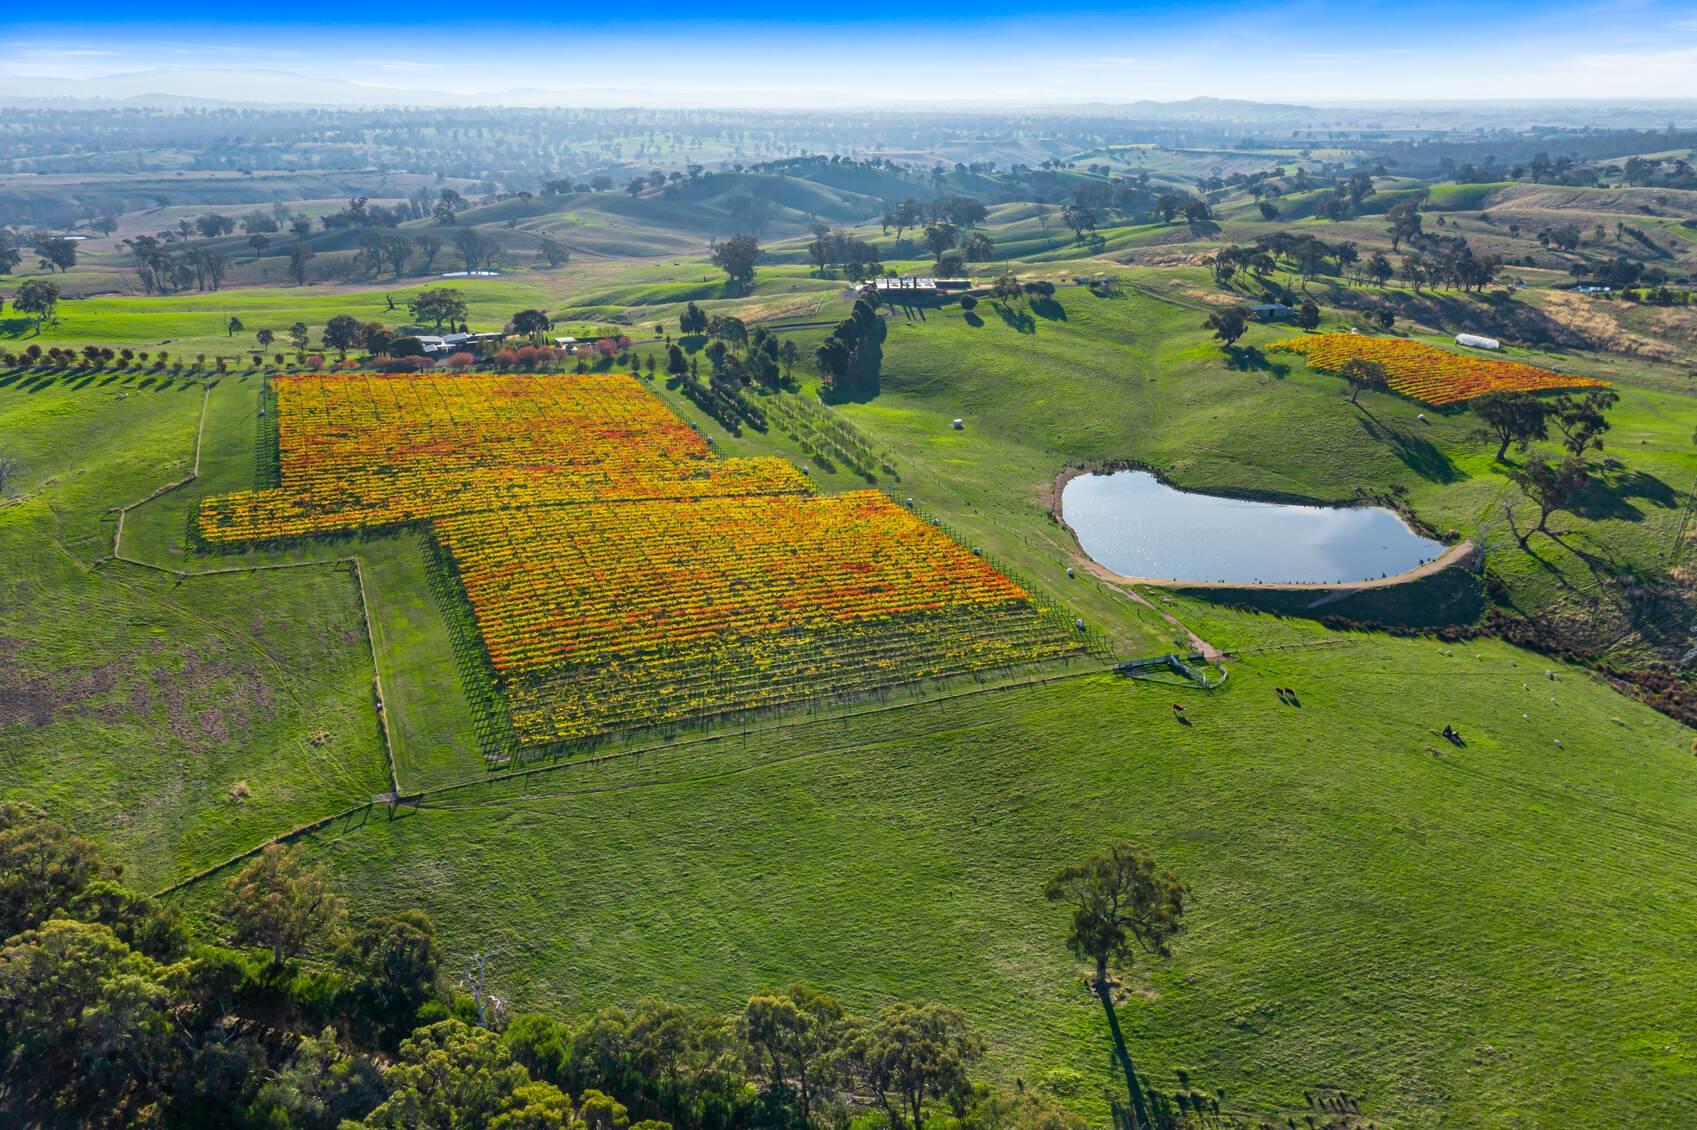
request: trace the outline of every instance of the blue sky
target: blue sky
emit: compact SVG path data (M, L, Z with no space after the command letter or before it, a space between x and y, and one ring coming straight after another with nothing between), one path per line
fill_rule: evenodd
M655 103L830 105L847 96L883 102L928 100L1050 102L1184 98L1201 95L1307 102L1500 98L1697 98L1697 4L1648 0L1530 3L1381 0L1218 0L1181 4L985 0L912 7L910 18L896 18L892 7L854 3L825 6L768 0L718 10L672 0L561 11L529 7L513 13L430 0L395 7L298 0L256 22L228 19L229 4L178 0L136 22L136 5L94 0L0 31L0 76L14 92L22 79L81 79L156 70L203 72L200 81L216 83L217 73L262 70L397 90L418 89L474 96L525 87L572 93L653 91Z

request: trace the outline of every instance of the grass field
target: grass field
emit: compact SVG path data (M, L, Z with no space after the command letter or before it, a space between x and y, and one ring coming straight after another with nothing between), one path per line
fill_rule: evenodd
M0 634L7 655L0 683L0 721L7 796L34 799L117 846L137 883L156 884L244 849L284 828L388 788L388 776L371 694L371 661L353 575L332 565L270 574L235 574L182 580L153 568L102 559L111 546L112 506L131 503L189 467L201 393L150 392L119 382L79 391L59 383L24 391L15 382L0 395L0 423L24 467L24 498L0 510Z
M811 977L865 1007L894 994L928 993L959 1003L992 1041L1003 1077L1084 1080L1078 1102L1099 1115L1106 1054L1098 1017L1059 941L1064 924L1039 893L1050 870L1119 836L1142 842L1195 885L1196 919L1171 968L1135 975L1128 1023L1149 1074L1171 1086L1176 1067L1252 1109L1299 1105L1304 1087L1343 1086L1391 1125L1564 1125L1677 1124L1697 1115L1687 1083L1697 1060L1681 1035L1695 1019L1689 999L1664 990L1690 976L1692 817L1689 732L1570 670L1550 683L1539 660L1494 643L1440 651L1428 642L1311 634L1306 647L1237 661L1228 693L1190 701L1191 727L1173 723L1168 692L1105 676L766 731L431 797L420 812L313 839L368 909L421 905L456 938L475 939L526 1003L577 1009L641 997L659 983L695 1002L723 1008L760 986ZM1262 638L1263 624L1209 611L1205 629L1241 644ZM1466 750L1452 749L1432 732L1447 722L1467 736ZM1302 707L1280 706L1273 685L1297 687Z

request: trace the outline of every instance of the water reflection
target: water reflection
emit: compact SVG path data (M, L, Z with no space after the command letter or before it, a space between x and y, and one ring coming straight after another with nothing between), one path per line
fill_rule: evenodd
M1382 508L1324 507L1258 502L1183 492L1162 484L1147 471L1079 475L1064 486L1061 512L1091 559L1126 576L1240 583L1361 581L1404 572L1443 554L1445 546L1414 533L1395 513Z

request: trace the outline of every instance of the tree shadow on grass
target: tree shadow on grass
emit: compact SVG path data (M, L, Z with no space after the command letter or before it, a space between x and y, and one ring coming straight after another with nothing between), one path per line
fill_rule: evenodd
M1638 499L1658 508L1671 509L1681 504L1681 498L1673 488L1655 476L1642 471L1608 473L1595 479L1576 500L1573 512L1583 518L1594 520L1614 519L1637 522L1644 518L1644 511L1628 500Z
M1035 334L1037 330L1036 321L1029 312L1022 310L1016 311L1006 304L998 303L993 307L1006 325L1018 332L1024 334Z
M1448 456L1425 438L1380 420L1365 406L1357 403L1358 423L1369 436L1389 446L1401 461L1413 471L1429 481L1447 483L1458 481L1463 476Z
M1544 571L1553 582L1575 599L1583 603L1593 600L1593 596L1575 585L1573 580L1561 566L1537 551L1539 533L1530 532L1526 543L1517 547L1523 555ZM1563 539L1565 535L1562 531L1544 531L1550 542L1579 558L1581 562L1587 564L1592 575L1596 575L1596 565L1586 560L1586 555L1577 552Z
M1622 556L1617 549L1587 530L1560 530L1550 533L1550 539L1575 557L1587 570L1593 583L1583 590L1574 587L1563 577L1563 582L1579 598L1595 609L1605 604L1612 605L1637 636L1655 646L1685 648L1689 643L1688 627L1697 615L1687 594L1663 577ZM1542 559L1528 548L1528 555L1543 563Z
M19 391L34 393L46 390L58 384L61 378L59 374L46 373L32 376L26 375L22 381L17 387Z
M1051 297L1045 297L1031 302L1031 310L1045 319L1063 321L1067 320L1066 310L1058 301Z
M1266 372L1278 379L1286 378L1291 368L1288 363L1270 360L1263 351L1256 347L1232 346L1225 351L1226 355L1225 367L1232 371L1255 371Z

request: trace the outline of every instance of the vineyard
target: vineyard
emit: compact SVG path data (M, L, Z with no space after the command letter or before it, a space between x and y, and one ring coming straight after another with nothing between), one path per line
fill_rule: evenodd
M630 377L375 376L281 378L276 385L277 487L206 499L197 517L199 534L210 545L258 542L427 521L454 598L469 604L480 653L475 657L490 705L520 746L557 746L621 730L877 690L1077 654L1088 646L1085 634L936 525L873 490L822 497L783 459L718 460L695 432Z
M198 535L209 544L258 542L357 529L381 528L446 514L552 504L659 498L688 498L807 492L806 479L783 459L718 460L700 436L631 378L623 375L437 376L360 374L341 376L281 376L274 378L279 487L208 498L197 516Z
M1267 348L1304 355L1312 368L1337 374L1350 361L1375 362L1384 369L1390 391L1436 407L1459 403L1493 392L1540 392L1599 386L1607 383L1591 378L1567 375L1520 362L1462 355L1422 343L1403 339L1369 337L1352 334L1321 334L1282 340Z
M806 454L827 466L845 466L870 483L876 481L878 471L898 481L891 456L886 448L876 444L857 428L831 409L814 398L780 393L767 400L770 415L782 430L794 439Z
M1029 594L948 537L875 491L830 497L780 497L542 508L444 518L435 524L481 625L491 662L508 689L515 729L525 742L568 740L638 723L646 724L1044 658L1079 650L1074 634L1033 613Z

